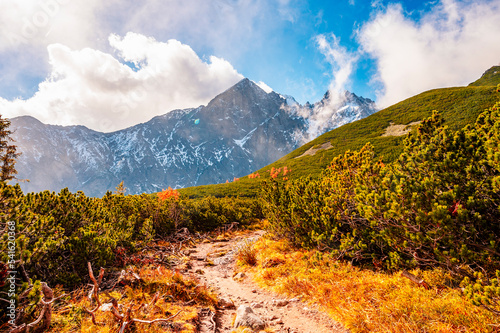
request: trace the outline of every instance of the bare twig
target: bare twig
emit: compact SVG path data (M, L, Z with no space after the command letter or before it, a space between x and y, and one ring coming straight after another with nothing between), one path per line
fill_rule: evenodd
M149 309L155 305L159 298L160 294L160 293L158 290L153 297L150 303L146 306L145 311L149 311Z
M102 278L104 273L104 269L102 267L99 274L99 282L95 277L90 262L88 262L88 267L90 279L94 282L93 288L91 291L91 295L93 295L96 300L97 304L98 307L102 306L101 305L98 294L99 286L100 282L102 282Z
M155 319L150 321L137 319L131 319L131 322L135 322L148 324L152 324L157 322L168 321L172 320L174 318L180 314L181 310L179 310L176 314L170 317L164 319L160 318L161 319Z
M211 316L210 320L213 326L213 333L216 333L216 329L217 329L216 323L214 319L216 313L211 311L210 311L212 315Z
M430 288L428 284L422 279L420 279L416 276L410 273L405 270L403 270L401 274L405 277L409 279L413 282L425 288L425 289L429 289Z
M84 305L84 310L89 313L92 317L92 323L97 326L104 325L104 323L100 323L96 322L95 315L96 311L100 308L98 307L97 307L93 310L91 310L87 309Z

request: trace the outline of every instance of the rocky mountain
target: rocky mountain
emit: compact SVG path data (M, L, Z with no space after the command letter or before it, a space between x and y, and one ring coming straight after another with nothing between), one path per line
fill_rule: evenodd
M317 102L312 105L308 103L304 106L296 104L290 103L287 109L293 114L298 115L306 120L308 125L304 144L312 140L326 132L351 122L359 120L368 116L376 112L375 104L372 100L358 96L348 91L341 92L327 91L321 101Z
M374 103L346 92L344 104L335 110L328 109L330 97L327 93L322 101L307 107L300 106L290 97L286 97L273 92L267 93L250 80L244 79L226 91L217 96L205 106L182 110L175 110L144 123L112 133L100 133L81 126L64 126L46 125L29 116L13 118L11 126L18 149L22 154L16 165L19 179L30 179L20 184L25 192L48 190L57 191L67 186L72 192L80 190L91 196L101 196L108 190L113 190L122 180L130 193L157 192L169 186L176 188L225 182L250 173L280 158L311 139L311 128L320 128L323 132L336 127L345 120L349 121L375 112ZM323 119L327 121L321 126L317 126Z

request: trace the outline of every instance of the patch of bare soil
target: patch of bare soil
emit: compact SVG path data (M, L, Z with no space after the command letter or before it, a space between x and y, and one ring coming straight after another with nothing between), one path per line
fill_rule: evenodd
M407 125L397 125L393 123L392 123L387 127L385 133L381 135L383 136L402 136L407 134L412 130L413 126L417 125L421 123L421 121L416 121L418 122L413 122Z
M306 156L311 156L315 155L318 151L322 150L326 150L331 148L333 147L330 141L327 142L323 144L318 147L314 146L309 149L301 155L295 158L300 158Z
M200 332L212 332L227 333L232 332L236 309L241 305L250 306L257 315L266 322L266 326L278 333L284 332L291 333L324 333L347 332L340 324L336 323L316 307L304 303L297 299L289 299L275 295L260 288L252 282L251 276L246 276L239 273L233 277L235 270L235 255L239 246L244 242L254 240L264 235L264 231L254 231L244 236L235 236L225 240L201 243L189 250L189 261L185 270L184 274L196 277L214 290L222 301L219 305L215 316L208 312L203 316ZM214 331L214 321L216 326Z

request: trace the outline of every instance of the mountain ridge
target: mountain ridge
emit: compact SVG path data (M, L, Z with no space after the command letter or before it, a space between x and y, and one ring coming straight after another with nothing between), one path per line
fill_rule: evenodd
M19 117L11 119L14 138L22 154L17 165L20 179L30 179L29 183L20 183L23 190L29 192L46 190L57 191L67 186L71 191L81 190L92 196L102 196L107 190L112 190L123 180L130 193L157 192L169 186L174 188L226 182L250 173L280 158L302 144L308 135L307 130L310 126L310 119L287 111L287 98L275 92L267 93L251 80L245 79L216 96L205 106L180 110L173 110L163 115L155 116L150 120L116 132L102 133L78 125L72 126L46 125L34 118ZM369 112L375 112L372 104Z
M500 97L497 91L497 84L500 84L500 66L494 66L486 71L480 78L468 86L447 88L439 88L426 91L402 101L362 119L344 125L335 129L328 131L298 148L276 161L256 171L261 175L259 182L244 176L236 183L201 186L179 190L182 194L189 197L218 196L256 196L260 189L260 181L266 180L270 178L269 170L273 169L278 170L285 167L292 170L287 176L290 180L306 176L315 178L327 167L334 157L342 154L349 150L353 151L361 149L368 141L374 146L376 154L386 162L390 162L399 156L403 144L404 136L382 136L390 125L406 125L423 120L430 116L433 110L439 111L445 120L445 124L455 130L474 123L478 115L487 108L495 104ZM314 155L305 153L309 150L314 151Z

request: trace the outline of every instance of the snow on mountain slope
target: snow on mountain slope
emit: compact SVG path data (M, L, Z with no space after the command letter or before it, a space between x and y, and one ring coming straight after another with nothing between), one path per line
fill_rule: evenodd
M156 192L170 186L175 188L224 182L250 173L280 158L310 139L317 133L366 116L375 111L371 101L346 93L344 103L332 107L328 92L323 100L313 106L301 107L291 96L283 96L271 91L267 93L250 80L244 79L209 102L207 106L183 110L175 110L144 123L113 133L99 133L80 126L67 127L46 125L31 117L20 117L11 119L17 146L22 154L17 164L18 178L31 180L20 184L24 191L59 190L67 186L71 191L81 190L92 196L102 196L107 190L113 190L122 180L130 193Z

